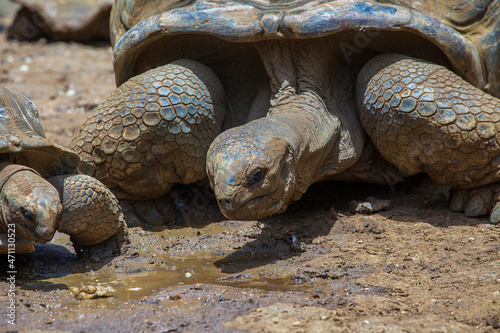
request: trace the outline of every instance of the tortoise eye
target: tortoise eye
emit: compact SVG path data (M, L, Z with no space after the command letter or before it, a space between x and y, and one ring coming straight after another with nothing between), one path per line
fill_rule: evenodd
M265 173L262 169L258 169L249 177L248 182L249 185L253 185L255 184L264 177Z
M28 221L33 223L35 221L35 217L34 213L24 208L20 209L22 210L23 217Z

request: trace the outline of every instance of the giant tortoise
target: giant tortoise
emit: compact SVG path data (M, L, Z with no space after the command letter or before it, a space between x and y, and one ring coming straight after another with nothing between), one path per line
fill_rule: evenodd
M426 172L435 182L452 187L451 208L471 216L489 215L492 222L500 221L500 206L497 187L500 176L500 118L499 100L493 96L500 96L500 1L368 0L306 1L172 1L116 0L111 15L111 28L117 89L91 115L73 139L71 146L82 158L81 172L97 177L120 198L151 199L165 194L173 183L193 183L208 176L222 212L230 219L257 219L282 212L302 195L312 183L327 179L393 184L409 175Z
M70 235L75 249L81 249L83 253L93 255L83 248L99 249L97 256L102 255L102 251L118 253L128 240L126 225L118 202L114 196L101 182L87 175L73 174L80 161L79 157L72 151L46 139L37 110L33 103L22 95L6 88L0 87L0 254L26 253L34 250L34 242L46 243L51 240L57 230Z

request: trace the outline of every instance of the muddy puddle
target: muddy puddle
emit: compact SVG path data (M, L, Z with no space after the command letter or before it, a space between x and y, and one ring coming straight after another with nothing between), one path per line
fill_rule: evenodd
M261 278L257 280L238 276L239 281L235 281L233 275L221 274L220 269L216 268L214 264L220 257L211 257L213 258L174 260L168 257L162 260L168 260L170 268L152 271L142 271L138 270L124 273L109 274L98 271L80 274L74 274L62 277L45 279L32 282L23 282L22 287L46 292L56 289L66 290L73 286L88 285L100 285L104 287L112 287L115 291L109 296L121 300L133 300L153 295L162 289L170 287L177 287L187 285L200 285L209 284L247 289L258 289L264 291L282 291L307 292L310 286L302 285L300 281L291 276L280 278Z
M69 236L57 232L52 241L47 245L37 244L37 252L22 256L21 274L28 278L19 285L24 289L48 292L55 290L65 290L86 285L97 285L114 289L108 296L118 301L135 300L152 295L164 288L192 285L213 285L226 286L244 289L257 289L263 291L296 292L310 292L311 285L304 284L302 279L295 276L295 270L286 268L277 268L270 271L264 268L266 264L277 261L283 256L300 254L300 246L298 238L288 232L282 236L282 243L279 247L260 250L225 242L190 246L183 247L177 244L170 246L149 240L149 244L143 243L142 238L164 239L190 242L192 238L210 238L226 235L228 240L234 235L248 235L273 227L258 222L225 221L220 223L207 223L203 226L168 229L161 231L146 231L142 228L131 228L131 234L139 246L133 246L127 259L113 265L111 262L104 265L86 263L92 269L76 274L70 266L82 264L71 247ZM58 252L61 253L57 261L48 262L40 256L51 256ZM38 267L45 266L41 270L29 268L28 261L40 261Z

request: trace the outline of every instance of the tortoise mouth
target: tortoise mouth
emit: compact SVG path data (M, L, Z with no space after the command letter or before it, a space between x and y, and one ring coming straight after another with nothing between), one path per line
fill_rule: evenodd
M34 241L44 244L51 241L54 236L55 232L55 229L46 229L48 230L43 230L41 231L37 230L35 234L35 236L38 238Z
M25 226L20 223L16 223L15 229L16 235L16 237L22 237L22 238L34 241L38 241L34 231Z
M283 195L285 184L282 185L270 193L249 199L237 207L233 209L234 203L232 202L226 204L219 202L219 206L223 214L228 218L234 220L256 220L264 218L280 212L281 208L283 205Z
M24 226L17 222L16 227L16 232L17 236L29 240L44 244L51 241L55 233L55 229L49 228L36 228L36 230L32 230Z

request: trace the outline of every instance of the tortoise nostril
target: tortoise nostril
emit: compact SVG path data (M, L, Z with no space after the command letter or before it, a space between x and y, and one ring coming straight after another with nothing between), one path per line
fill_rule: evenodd
M232 204L231 200L227 199L219 199L218 202L220 207L224 207L227 210L232 210Z

